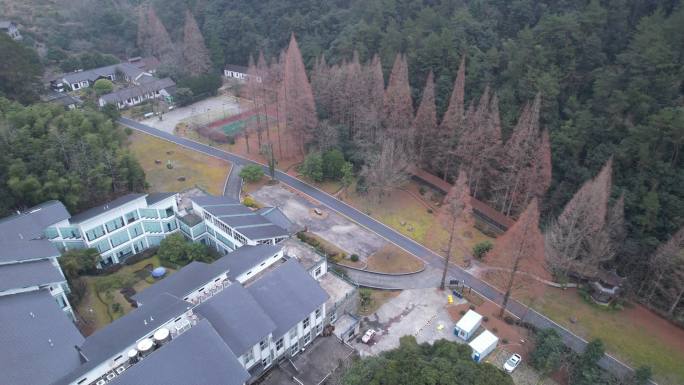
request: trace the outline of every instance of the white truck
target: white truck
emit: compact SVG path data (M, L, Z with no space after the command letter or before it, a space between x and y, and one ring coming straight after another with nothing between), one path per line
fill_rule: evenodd
M485 330L473 340L469 344L473 351L471 356L474 361L479 363L496 348L499 340L497 336L487 330Z

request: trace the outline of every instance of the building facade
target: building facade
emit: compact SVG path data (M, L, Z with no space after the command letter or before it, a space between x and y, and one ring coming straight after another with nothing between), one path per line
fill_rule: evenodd
M9 21L0 21L0 32L2 32L8 35L11 39L16 40L22 40L22 37L19 31L17 26L15 22Z

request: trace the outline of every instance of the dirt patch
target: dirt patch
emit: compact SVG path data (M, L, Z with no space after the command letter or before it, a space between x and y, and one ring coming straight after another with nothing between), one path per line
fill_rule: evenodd
M424 263L419 259L394 245L388 244L375 253L368 257L366 270L371 271L396 274L417 272L424 268Z

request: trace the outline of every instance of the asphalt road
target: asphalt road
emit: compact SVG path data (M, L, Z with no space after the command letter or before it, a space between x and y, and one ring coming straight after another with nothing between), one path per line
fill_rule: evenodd
M229 175L226 182L224 189L223 195L231 197L239 200L242 187L242 179L239 175L243 165L236 164L234 163L232 167Z
M444 258L430 250L330 195L306 183L283 172L277 171L276 178L283 183L311 197L330 208L351 219L425 261L429 265L439 269L443 268ZM205 154L229 161L236 165L257 164L252 161L234 154L204 144L168 133L126 118L120 118L119 122L125 126L157 137ZM514 300L510 300L507 309L518 317L540 328L547 328L551 327L557 330L568 347L578 352L583 351L587 342L534 310L529 308ZM459 279L483 296L496 303L501 303L504 295L488 284L471 275L459 267L452 265L449 269L449 279ZM622 378L633 371L630 367L610 355L606 355L598 362L601 367ZM262 165L267 173L266 166Z

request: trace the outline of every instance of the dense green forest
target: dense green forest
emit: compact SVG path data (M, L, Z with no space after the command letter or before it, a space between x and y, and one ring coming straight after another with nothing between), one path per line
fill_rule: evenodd
M22 209L52 199L59 199L72 211L84 209L109 200L116 196L133 191L142 191L145 187L145 175L137 160L124 149L122 131L117 129L111 119L102 113L90 110L65 111L61 105L37 104L27 107L0 97L0 214L6 215L17 209Z

